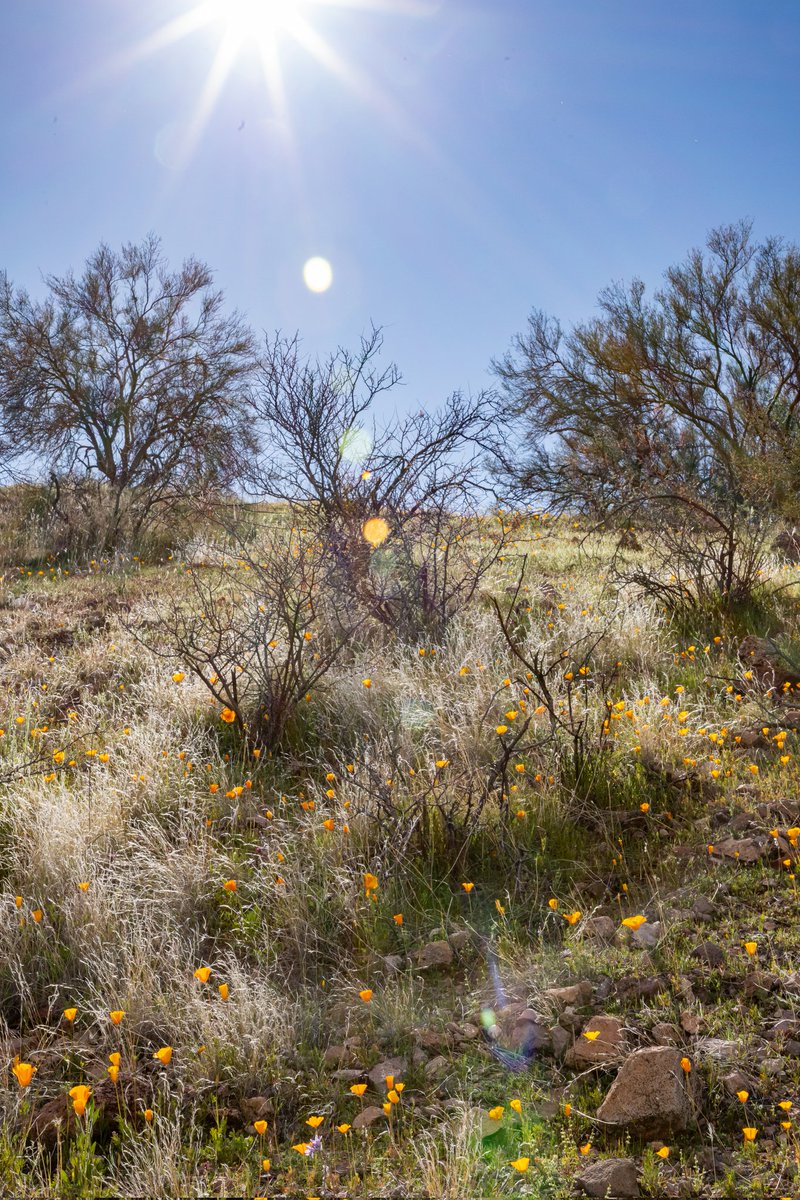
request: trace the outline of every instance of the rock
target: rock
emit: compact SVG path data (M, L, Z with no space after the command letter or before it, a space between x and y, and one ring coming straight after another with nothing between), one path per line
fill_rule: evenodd
M622 1022L617 1017L601 1015L591 1019L583 1032L599 1031L599 1037L590 1041L581 1034L567 1052L565 1061L568 1066L579 1069L588 1066L619 1061L623 1055L626 1047L625 1029Z
M707 921L713 917L716 911L716 906L704 896L698 896L695 900L692 906L692 913L697 920Z
M607 944L613 942L617 928L614 922L610 917L601 915L588 918L581 924L580 931L581 937Z
M531 1009L525 1009L518 1016L510 1035L511 1044L516 1050L524 1047L534 1050L541 1050L546 1051L552 1049L552 1042L550 1034L544 1019Z
M448 941L453 950L458 954L464 950L471 943L471 934L466 930L458 930L449 935Z
M729 1096L734 1097L740 1091L747 1091L752 1094L753 1089L753 1085L751 1081L739 1071L734 1071L722 1077L722 1082L724 1089Z
M323 1060L326 1067L338 1066L351 1059L352 1055L344 1045L336 1045L328 1046L325 1051Z
M450 1067L449 1060L440 1054L425 1064L424 1071L426 1078L433 1080L439 1080L447 1073Z
M584 980L576 984L564 987L546 989L544 996L557 1007L563 1007L576 1004L582 1005L589 1002L593 993L593 986L590 981Z
M706 941L694 948L691 952L691 957L701 961L713 969L721 967L725 960L726 956L724 951L716 944L710 941Z
M597 1119L630 1131L644 1138L664 1138L687 1128L693 1111L687 1089L689 1085L680 1065L681 1055L678 1050L667 1047L655 1047L634 1051L624 1061L613 1084L597 1112Z
M478 1026L469 1022L465 1022L458 1027L458 1035L461 1040L466 1041L472 1041L476 1039L480 1036L480 1030Z
M765 834L738 839L731 837L713 843L714 848L710 857L728 859L751 864L770 859L774 839Z
M549 1034L553 1055L557 1058L562 1059L570 1045L571 1039L570 1034L560 1026L558 1025L550 1029Z
M699 1034L702 1025L702 1021L698 1014L688 1011L682 1011L680 1015L680 1024L683 1031L692 1036Z
M447 967L454 962L454 954L450 942L445 939L440 939L426 944L413 956L418 969L425 970Z
M435 1054L452 1048L452 1038L446 1030L438 1030L430 1028L419 1028L411 1031L416 1044L426 1050Z
M734 1061L741 1056L738 1044L733 1041L717 1038L708 1037L700 1040L697 1045L697 1053L702 1058L709 1058L718 1062L725 1062Z
M652 1031L653 1038L657 1045L672 1046L682 1045L683 1040L683 1036L681 1031L678 1026L672 1023L661 1022L654 1025Z
M787 529L780 532L773 541L771 548L775 551L784 555L790 562L795 563L800 562L800 537L795 529L789 530Z
M792 664L771 639L750 635L743 640L738 649L738 656L745 670L752 673L751 685L766 689L773 689L781 693L785 690L784 684L794 685L800 682L800 676Z
M782 1017L773 1023L764 1036L770 1041L782 1038L789 1038L800 1034L800 1021L791 1017Z
M631 1159L605 1158L592 1163L588 1168L576 1176L576 1181L586 1195L604 1200L634 1200L641 1195L638 1183L635 1162Z
M365 1073L360 1069L356 1068L342 1068L331 1072L331 1078L339 1080L348 1083L352 1083L363 1078Z
M375 1106L367 1106L360 1111L354 1118L351 1124L352 1129L357 1130L371 1126L376 1121L384 1118L383 1109Z
M375 1088L379 1090L385 1090L385 1076L393 1075L398 1080L402 1080L407 1071L407 1060L401 1056L381 1061L369 1071L367 1077Z
M641 949L652 949L657 945L662 935L662 927L661 922L647 922L632 932L631 937L632 943Z
M381 962L387 974L393 975L398 973L402 968L404 964L404 956L397 954L391 954L382 957Z
M255 1120L264 1119L271 1119L274 1115L274 1106L271 1098L261 1095L242 1099L238 1104L243 1118L248 1124L252 1124Z

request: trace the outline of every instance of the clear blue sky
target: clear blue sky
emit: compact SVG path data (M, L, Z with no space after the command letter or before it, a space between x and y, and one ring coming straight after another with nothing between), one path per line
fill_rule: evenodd
M230 59L227 77L201 129L199 104L228 27L221 3L209 20L171 41L157 32L197 6L192 0L4 0L0 57L1 266L17 282L40 294L42 274L79 266L102 239L116 245L157 231L173 264L191 253L210 263L230 303L245 312L256 328L299 330L312 352L351 342L372 321L385 326L387 354L398 362L407 383L399 403L434 405L455 387L474 391L490 383L489 360L503 351L535 305L569 320L589 315L602 285L637 273L651 284L714 225L750 216L757 232L799 241L800 4L795 0L357 0L300 3L294 18L306 22L300 42L284 27L270 36L282 74L285 103L277 101L274 68L266 80L253 28ZM313 254L329 259L335 276L327 293L314 295L303 286L302 265Z

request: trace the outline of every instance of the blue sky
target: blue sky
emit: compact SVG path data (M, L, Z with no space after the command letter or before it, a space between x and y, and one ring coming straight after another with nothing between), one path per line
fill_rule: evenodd
M489 360L504 351L535 305L570 321L590 314L601 286L637 274L650 283L717 224L749 216L759 237L774 233L799 242L800 5L794 0L671 0L370 0L298 4L321 54L314 55L284 28L274 35L286 98L282 112L271 95L252 35L243 42L199 137L197 107L227 27L221 3L215 19L148 53L142 44L196 5L194 0L4 0L0 50L1 265L15 281L40 294L42 274L79 266L102 239L116 245L157 231L173 264L191 253L210 263L227 297L259 329L300 330L307 350L323 353L340 342L351 344L371 321L385 326L386 354L397 361L406 380L398 404L433 406L454 388L474 391L491 383ZM334 285L320 296L305 289L301 266L313 254L333 264Z

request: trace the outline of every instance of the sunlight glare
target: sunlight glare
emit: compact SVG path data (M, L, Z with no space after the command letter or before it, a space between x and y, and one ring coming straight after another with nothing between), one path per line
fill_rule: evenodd
M328 290L332 284L333 274L331 264L323 257L316 256L307 260L303 268L303 277L306 287L314 293L322 293Z
M215 7L228 32L240 43L248 40L259 42L272 38L279 31L290 27L300 14L303 5L302 0L217 0Z

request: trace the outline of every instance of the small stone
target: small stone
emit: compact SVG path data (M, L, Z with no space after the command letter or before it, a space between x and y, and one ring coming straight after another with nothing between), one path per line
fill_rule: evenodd
M458 1027L459 1033L459 1037L463 1040L470 1041L474 1040L480 1036L480 1029L475 1025L469 1022L465 1022Z
M261 1095L242 1099L239 1104L242 1115L245 1120L250 1123L259 1119L270 1119L274 1114L274 1108L272 1100L268 1097Z
M699 1034L702 1024L702 1020L698 1015L687 1010L681 1012L680 1017L680 1025L684 1032L692 1036Z
M588 1031L598 1031L600 1036L590 1041L581 1034L567 1052L565 1061L568 1066L576 1068L618 1061L624 1053L626 1042L624 1025L617 1017L601 1015L593 1018L586 1027Z
M424 1067L424 1073L426 1077L431 1080L439 1080L447 1073L450 1067L449 1060L443 1056L439 1055L427 1062Z
M547 989L543 995L557 1007L563 1007L576 1004L580 1005L588 1003L593 993L593 986L591 982L585 980L575 984L564 987Z
M445 938L428 943L419 950L414 957L418 969L425 970L448 967L454 962L453 948Z
M350 1083L363 1078L364 1072L357 1068L342 1068L331 1073L331 1078Z
M674 1023L661 1022L654 1025L651 1032L654 1040L657 1045L671 1046L681 1045L683 1041L683 1036L681 1030Z
M613 942L616 933L617 927L610 917L601 915L588 918L583 922L580 931L581 937L605 944Z
M746 1091L752 1094L753 1090L753 1086L752 1082L738 1070L730 1073L722 1077L722 1083L726 1092L730 1097L734 1097L739 1091Z
M471 934L466 930L458 930L449 935L448 941L452 948L457 953L461 952L471 943Z
M357 1113L350 1126L355 1130L369 1127L375 1122L384 1117L383 1109L375 1106L367 1106Z
M603 1158L593 1163L576 1177L576 1181L586 1195L603 1200L634 1200L641 1195L638 1183L635 1162L631 1159Z
M725 952L715 943L710 941L706 941L694 948L691 952L691 957L700 961L712 968L718 968L722 966L726 957Z
M368 1078L374 1087L379 1090L385 1089L385 1077L392 1074L397 1080L402 1080L407 1071L407 1060L402 1057L395 1057L379 1063L368 1072Z
M653 949L658 943L662 935L662 927L661 922L647 922L632 932L631 937L632 943L641 949Z
M550 1039L553 1055L557 1058L562 1059L570 1045L571 1039L570 1034L560 1026L556 1024L549 1032Z
M725 1062L734 1061L740 1057L739 1045L735 1042L730 1040L709 1037L701 1040L697 1046L697 1053L702 1058L709 1058L718 1062Z

